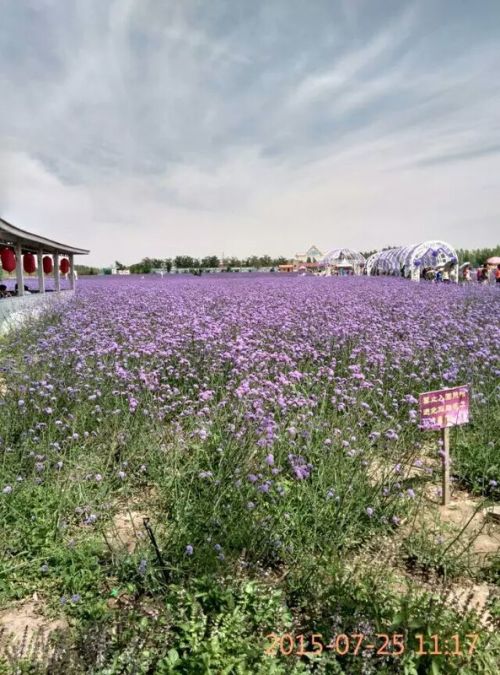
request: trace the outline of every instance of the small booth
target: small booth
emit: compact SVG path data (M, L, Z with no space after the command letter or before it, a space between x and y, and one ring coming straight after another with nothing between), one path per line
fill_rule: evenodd
M48 304L55 302L74 293L76 281L74 262L74 255L87 255L90 251L59 243L21 229L0 218L0 260L2 272L0 283L0 329L3 333L6 328L18 322L25 314L32 315ZM63 288L62 279L66 281L67 288ZM35 282L27 284L27 280Z

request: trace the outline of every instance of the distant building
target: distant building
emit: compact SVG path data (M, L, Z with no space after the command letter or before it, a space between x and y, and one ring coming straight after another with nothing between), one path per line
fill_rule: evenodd
M295 262L302 263L314 263L319 261L323 258L323 254L314 244L304 253L296 253L294 258Z

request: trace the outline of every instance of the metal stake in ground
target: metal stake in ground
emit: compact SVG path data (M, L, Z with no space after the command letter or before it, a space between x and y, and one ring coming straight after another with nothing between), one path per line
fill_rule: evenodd
M170 581L166 566L163 560L163 558L152 529L149 523L149 518L143 518L143 523L152 544L155 550L158 562L163 575L164 580L167 586L169 585Z

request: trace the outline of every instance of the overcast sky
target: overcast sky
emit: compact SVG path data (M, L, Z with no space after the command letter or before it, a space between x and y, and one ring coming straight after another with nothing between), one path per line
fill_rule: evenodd
M441 238L459 247L491 245L500 242L500 0L261 0L0 0L0 215L21 227L92 251L89 262L106 265L117 259L129 264L147 256L222 254L242 256L258 253L293 255L315 243L323 252L342 245L363 250Z

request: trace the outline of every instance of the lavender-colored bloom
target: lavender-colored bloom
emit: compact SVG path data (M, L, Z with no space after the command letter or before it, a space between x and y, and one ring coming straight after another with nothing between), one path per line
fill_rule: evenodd
M274 465L274 457L272 453L269 453L266 457L265 461L268 466L270 466Z
M366 509L366 513L370 518L374 513L374 509L371 507L367 507Z
M185 549L185 551L186 555L191 556L193 555L194 551L194 547L190 544L188 544Z
M8 494L12 493L13 487L9 485L7 485L2 489L3 494Z

